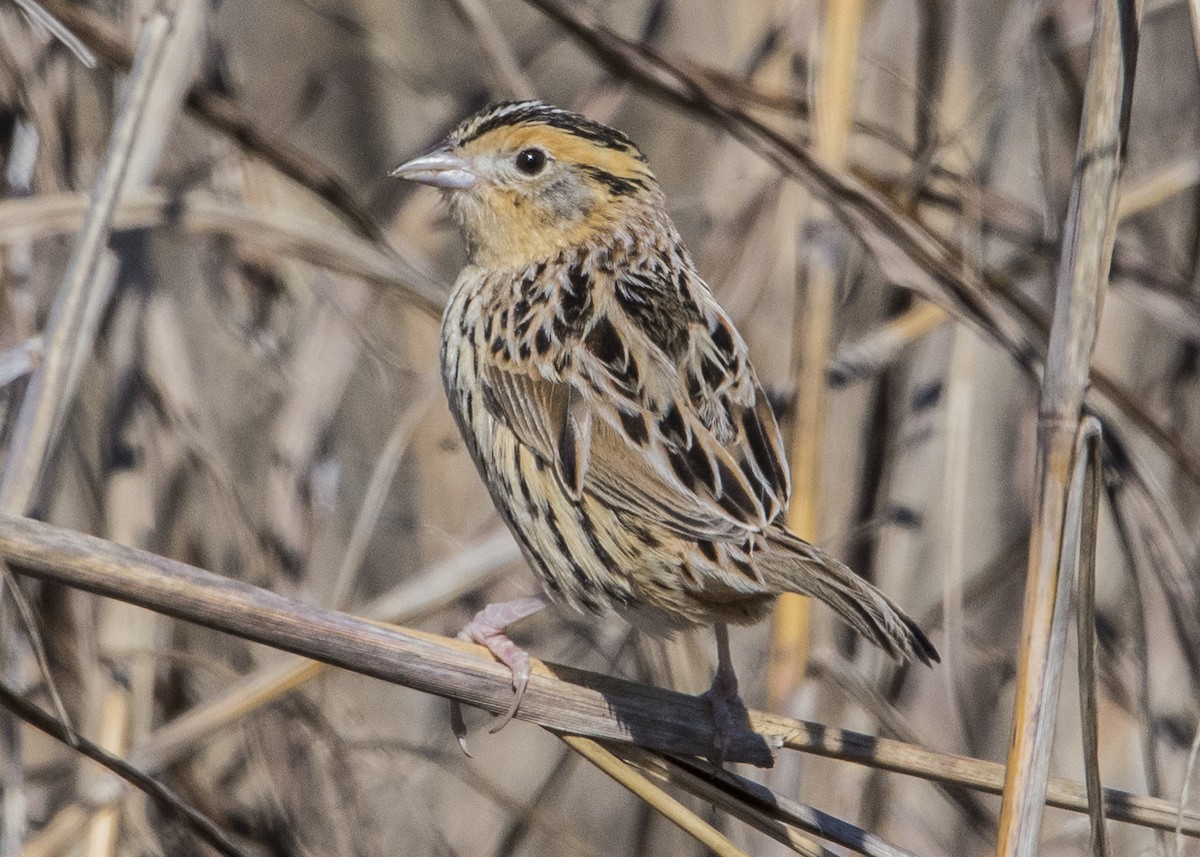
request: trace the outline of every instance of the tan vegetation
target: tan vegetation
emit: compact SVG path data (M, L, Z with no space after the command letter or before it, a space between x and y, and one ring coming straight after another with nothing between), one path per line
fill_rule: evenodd
M1200 854L1195 778L1200 692L1200 217L1200 9L1195 2L924 3L473 0L108 3L18 0L0 7L0 364L6 452L0 478L0 555L8 565L0 624L0 855L808 854L931 855ZM796 493L789 521L883 588L930 633L944 659L935 669L901 668L845 631L824 607L785 602L772 622L733 635L750 727L721 771L700 758L712 740L701 691L713 675L709 633L663 641L554 609L514 628L514 638L542 659L516 723L490 736L487 716L468 708L471 759L452 740L444 696L495 714L509 707L508 671L451 636L482 603L529 594L534 584L468 459L437 384L437 314L464 254L435 194L385 177L486 101L538 96L622 128L645 150L701 270L742 331L788 435Z

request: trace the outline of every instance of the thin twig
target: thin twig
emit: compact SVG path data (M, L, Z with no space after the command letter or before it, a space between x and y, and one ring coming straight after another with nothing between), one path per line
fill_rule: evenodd
M20 9L37 25L45 28L53 37L59 41L87 68L94 68L97 64L97 57L70 30L35 0L13 0Z
M177 816L204 841L226 857L246 857L246 853L237 847L213 821L193 807L168 787L65 726L61 722L29 702L6 684L0 681L0 705L37 729L66 744L81 754L103 766L145 794L169 812Z

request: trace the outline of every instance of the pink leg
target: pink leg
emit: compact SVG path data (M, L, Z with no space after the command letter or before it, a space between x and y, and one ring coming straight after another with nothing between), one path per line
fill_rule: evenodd
M730 709L733 706L744 706L738 694L738 683L730 656L727 626L723 621L718 621L714 627L717 639L718 659L718 667L710 688L702 695L709 703L713 712L714 741L717 763L720 764L734 735L738 730L738 723Z
M532 672L528 653L510 640L506 633L508 626L545 608L548 604L544 598L538 596L487 605L457 634L459 639L485 646L498 660L510 668L515 693L513 703L499 724L489 731L495 733L505 726L517 712ZM458 702L452 702L451 718L453 731L465 753L465 728Z

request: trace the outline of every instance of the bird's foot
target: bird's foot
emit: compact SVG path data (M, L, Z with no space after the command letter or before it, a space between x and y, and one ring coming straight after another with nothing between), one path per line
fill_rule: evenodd
M712 711L713 725L714 762L718 765L722 765L726 754L737 733L743 729L746 709L739 695L737 679L732 669L718 669L709 690L701 695L707 701ZM742 717L735 716L735 711L740 709Z
M457 635L459 639L486 647L497 659L511 669L514 694L513 702L499 723L491 729L490 733L496 733L511 721L519 708L531 674L531 663L529 654L514 643L506 634L509 625L541 610L546 606L545 600L539 597L530 597L512 601L490 604L480 611L475 616ZM466 729L460 705L457 701L451 701L451 727L464 753L468 754L466 743Z

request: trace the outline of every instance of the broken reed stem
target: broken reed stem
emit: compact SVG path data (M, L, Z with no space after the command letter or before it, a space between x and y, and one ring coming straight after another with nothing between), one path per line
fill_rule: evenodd
M0 556L16 565L21 573L125 601L367 675L470 704L498 714L506 710L511 700L511 673L477 646L409 629L394 628L295 601L155 555L29 519L0 515ZM555 731L632 744L678 755L705 755L712 750L711 716L703 699L557 665L538 665L517 717ZM1003 781L1002 766L996 763L931 751L901 742L751 710L750 723L758 736L741 736L725 756L770 765L768 747L781 747L999 794ZM1110 789L1104 792L1109 818L1167 831L1175 830L1178 807L1173 803ZM1088 801L1081 784L1054 779L1047 793L1050 806L1086 813ZM1182 833L1200 839L1200 813L1186 812L1180 816ZM164 760L157 753L152 760L134 751L151 768Z
M1115 240L1118 181L1138 39L1139 0L1102 0L1096 4L1096 16L1077 154L1039 409L1037 464L1039 488L1033 519L1013 719L1013 739L1009 754L997 849L998 857L1031 857L1037 849L1058 698L1058 685L1065 649L1065 613L1061 582L1064 541L1094 540L1095 532L1066 531L1066 515L1082 409L1089 379L1091 359Z

